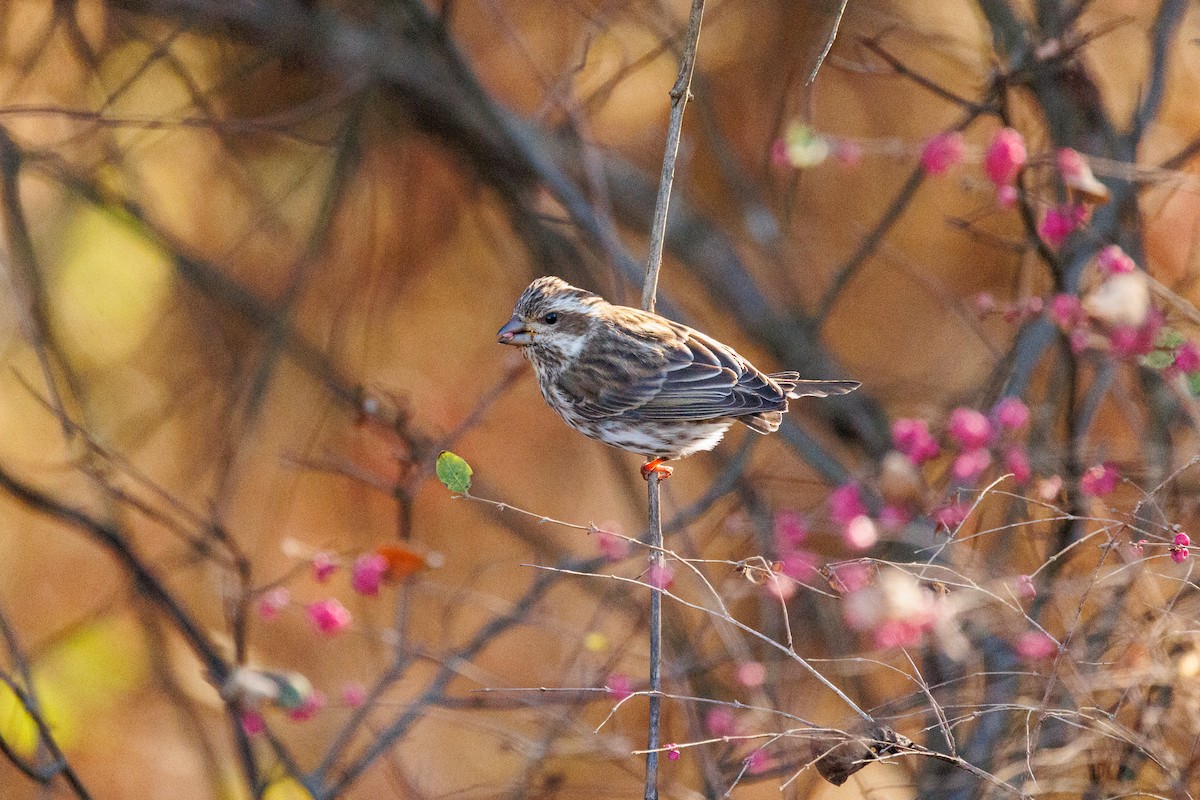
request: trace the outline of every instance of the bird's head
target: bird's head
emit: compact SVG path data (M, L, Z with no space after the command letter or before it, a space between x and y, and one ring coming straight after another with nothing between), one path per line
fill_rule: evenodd
M535 355L555 357L561 360L574 358L583 347L586 339L598 321L601 310L606 303L599 296L573 286L554 276L547 276L535 280L522 294L516 304L512 318L499 330L497 337L498 343L529 348L526 352Z

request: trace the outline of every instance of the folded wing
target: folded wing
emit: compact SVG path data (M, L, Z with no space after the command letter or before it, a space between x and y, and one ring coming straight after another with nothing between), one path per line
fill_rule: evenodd
M620 415L629 421L695 421L725 417L742 417L786 409L789 390L807 393L794 373L781 374L783 385L754 367L734 350L695 330L634 309L619 308L619 325L593 339L559 381L560 388L572 398L575 412L591 420Z

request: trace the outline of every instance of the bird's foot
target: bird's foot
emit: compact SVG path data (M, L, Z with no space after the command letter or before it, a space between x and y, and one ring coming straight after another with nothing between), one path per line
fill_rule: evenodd
M660 483L671 476L673 472L673 468L665 465L666 458L655 458L645 463L641 468L641 475L649 482L651 474L657 474Z

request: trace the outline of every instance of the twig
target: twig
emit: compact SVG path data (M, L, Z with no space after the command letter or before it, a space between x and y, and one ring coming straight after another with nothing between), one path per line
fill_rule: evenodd
M666 232L670 196L681 134L683 116L689 96L704 8L704 0L693 0L678 77L670 92L672 102L662 169L650 235L650 242L642 294L642 309L649 311L655 310L658 281ZM661 703L662 589L656 587L651 594L649 614L649 706L644 799L658 800L658 757ZM660 474L652 471L647 477L648 519L651 549L651 569L658 573L663 565L663 539L660 511Z
M663 244L665 240L670 196L681 134L683 116L689 95L704 7L704 0L693 0L680 68L678 77L670 92L672 103L667 133L667 137L655 211L650 234L650 243L642 295L642 308L648 311L655 311L659 271L661 267Z
M899 76L909 79L917 85L938 97L971 111L982 112L989 110L988 105L979 103L968 99L948 89L931 79L914 70L888 51L874 38L860 37L860 43L887 63L890 68Z
M19 674L19 679L0 673L0 679L21 705L25 713L38 729L38 750L45 749L51 760L41 768L27 762L6 741L0 747L6 758L23 773L41 783L48 785L56 775L60 775L80 800L91 800L91 795L61 749L38 701L30 666L5 613L0 610L0 636Z
M805 84L810 85L814 82L835 41L841 25L848 4L848 0L842 0L839 7L832 25L823 47L814 65L807 78Z
M658 796L657 777L661 703L662 593L661 580L654 580L651 593L648 625L649 629L649 688L652 693L649 698L645 785L644 800L656 800ZM652 554L650 558L651 569L660 575L664 561L661 549L664 543L660 513L660 486L658 473L652 472L648 477L648 521L651 539Z
M46 305L44 281L38 269L32 238L20 199L20 173L24 166L23 154L5 128L0 127L0 218L3 222L11 262L8 269L18 306L20 323L37 357L55 415L62 420L64 438L70 439L71 432L66 420L66 397L79 397L76 378L66 364L55 343Z

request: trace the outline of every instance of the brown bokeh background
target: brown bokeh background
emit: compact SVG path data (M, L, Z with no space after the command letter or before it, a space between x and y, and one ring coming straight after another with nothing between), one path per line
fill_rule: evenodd
M409 711L416 721L343 792L346 797L628 797L641 793L645 704L633 699L602 726L614 702L602 694L478 693L483 687L603 687L614 673L644 682L646 589L610 580L559 577L527 607L518 605L546 566L597 554L596 536L452 496L433 477L433 458L448 447L475 467L475 494L560 520L641 535L646 507L637 461L572 433L544 406L528 368L493 338L528 280L551 271L621 302L638 302L637 266L643 257L685 3L458 2L454 4L13 0L0 9L0 117L6 182L0 460L5 472L112 530L151 567L226 659L304 673L330 702L306 723L269 710L267 725L306 775L354 713L339 693L397 670L352 741L343 766ZM839 4L745 1L708 4L676 178L676 219L660 284L661 309L732 344L761 366L863 381L853 401L794 403L792 432L752 442L738 430L715 452L683 463L665 489L664 518L696 510L668 539L678 553L733 561L770 553L772 514L792 508L811 518L814 551L831 560L848 554L823 505L832 482L874 479L896 416L941 418L956 404L988 409L1005 384L1020 325L977 313L972 297L988 291L1002 303L1050 294L1056 284L1015 211L998 208L977 161L1000 121L985 115L965 129L970 154L961 169L925 178L883 229L925 139L963 120L965 109L893 70L862 43L876 41L923 80L975 101L1005 65L981 2L850 1L832 52L811 89L804 84ZM6 650L5 674L18 675L23 652L63 749L96 798L250 797L231 719L193 650L97 535L6 495L0 505L0 607L20 646ZM1170 40L1161 104L1135 153L1143 181L1118 226L1142 266L1180 297L1167 319L1190 336L1196 254L1196 169L1187 157L1152 173L1196 138L1200 12L1185 2ZM667 604L669 691L780 709L820 724L845 725L848 711L798 669L709 616ZM1011 4L1042 40L1076 47L1096 105L1117 130L1126 130L1150 87L1157 2L1096 0L1056 39L1052 17L1074 3ZM1080 456L1085 465L1113 458L1132 480L1150 488L1193 454L1189 399L1174 398L1166 453L1153 394L1135 364L1116 364ZM397 540L435 565L371 598L350 591L345 569L324 586L311 580L305 560L319 549L354 557ZM1036 90L1014 88L1004 110L1042 168L1061 144L1112 159L1104 180L1130 178L1084 120L1063 130ZM663 763L664 797L708 796L735 781L746 746L712 746ZM772 163L772 144L795 119L865 147L862 163L797 170ZM802 593L788 609L802 655L863 655L830 599ZM838 790L804 770L785 797L912 796L922 765L871 766ZM1032 374L1030 404L1046 423L1032 455L1039 475L1061 472L1067 446L1050 391L1062 362L1051 356ZM775 637L783 631L778 605L727 564L705 572L735 614ZM847 660L827 670L868 708L914 689ZM355 614L351 629L333 638L313 634L302 606L333 594ZM805 760L793 752L736 784L737 797L772 797ZM665 741L703 740L703 705L667 703ZM279 753L260 739L250 741L268 797L293 797ZM529 152L549 160L611 237L606 247L547 176L530 167ZM0 705L0 735L19 751L37 739L10 695ZM254 614L258 589L286 584L293 601L273 623ZM36 782L0 764L0 797L41 797ZM739 686L734 665L758 659L770 667L765 687ZM811 316L849 263L857 264L819 327ZM513 623L461 658L483 626L513 613ZM779 729L769 713L746 713L744 732ZM916 545L899 536L879 553L896 558ZM676 591L695 599L705 589L681 573ZM1046 554L1031 543L1011 556L1037 564ZM609 571L636 578L642 554ZM876 232L883 235L863 260L854 255ZM425 693L447 668L445 692ZM746 289L772 314L755 316Z

